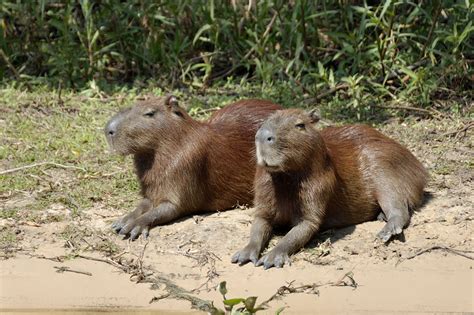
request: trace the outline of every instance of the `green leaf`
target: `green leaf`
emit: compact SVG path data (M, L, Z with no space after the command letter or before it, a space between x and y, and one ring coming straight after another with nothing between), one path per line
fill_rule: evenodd
M335 84L334 73L332 69L330 69L329 78L329 83L331 88L334 88L335 86Z
M322 63L319 60L317 64L318 68L318 71L320 76L323 77L325 73L325 70Z
M228 292L226 286L226 281L222 281L219 285L219 291L221 294L224 298L227 293Z
M382 19L385 14L391 3L391 0L386 0L388 1L385 1L381 14L379 18L380 19Z
M400 72L401 71L412 78L414 80L418 80L418 75L413 71L407 68L408 67L401 66L400 68Z
M278 308L276 312L275 311L275 315L280 315L286 307L285 305L284 307L282 307Z
M197 31L195 36L193 40L193 46L200 38L202 33L212 28L210 24L205 24ZM209 41L209 40L210 39L206 40Z
M254 312L254 309L257 298L256 296L251 296L253 297L249 297L243 301L244 304L247 310L251 311L249 312Z
M97 40L99 36L99 30L95 30L97 31L95 32L90 43L90 47L94 46L94 45Z
M242 298L234 298L232 299L227 299L223 301L224 304L229 306L233 306L238 304L246 300Z
M215 19L215 9L214 0L210 0L210 17L213 22Z

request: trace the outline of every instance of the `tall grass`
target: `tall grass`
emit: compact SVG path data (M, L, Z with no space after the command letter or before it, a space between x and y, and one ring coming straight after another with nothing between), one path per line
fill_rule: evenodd
M385 100L400 96L409 97L413 102L426 106L444 93L466 92L473 83L472 66L474 55L474 5L472 1L389 1L270 0L248 1L211 0L207 1L189 0L138 0L118 1L108 0L20 1L4 0L0 5L0 77L33 83L43 81L53 85L81 89L93 84L105 89L110 84L152 80L164 85L206 87L226 79L251 80L268 84L278 81L289 81L309 95L319 95L341 89L350 99L349 106L359 109L369 103L364 99L374 94Z

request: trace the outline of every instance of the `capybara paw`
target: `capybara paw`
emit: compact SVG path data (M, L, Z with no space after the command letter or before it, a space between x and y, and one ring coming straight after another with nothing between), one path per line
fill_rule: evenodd
M391 218L377 235L378 238L384 242L388 242L391 238L391 237L402 233L403 229L403 224L396 219L398 218Z
M250 261L256 264L258 260L259 253L258 249L248 246L237 252L232 256L231 261L233 263L237 263L240 265L242 265Z
M115 232L119 233L122 228L124 227L125 223L124 218L120 218L120 219L114 222L111 227Z
M113 223L111 227L116 232L120 234L121 231L127 223L133 221L134 217L133 213L130 213L122 217Z
M275 250L273 250L259 260L256 265L258 266L262 266L263 264L264 269L268 269L272 267L282 268L285 264L290 265L291 265L291 261L290 261L288 253L283 251Z
M145 238L147 238L149 234L149 226L146 224L140 222L140 220L132 220L132 221L124 225L119 232L120 235L128 236L129 240L134 240L138 238L141 234Z

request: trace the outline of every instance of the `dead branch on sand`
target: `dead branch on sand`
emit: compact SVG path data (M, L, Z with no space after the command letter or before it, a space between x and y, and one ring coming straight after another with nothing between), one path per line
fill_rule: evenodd
M436 245L423 249L419 250L415 253L404 258L405 259L400 259L397 263L397 265L406 260L409 260L426 253L428 253L435 250L439 250L464 257L471 260L474 260L474 257L468 255L465 253L473 253L474 251L463 250L455 249L445 246L440 245Z
M318 288L326 286L348 286L353 287L355 290L358 286L357 282L354 280L352 270L343 275L340 279L336 281L332 281L322 284L317 284L315 283L311 284L307 284L296 287L293 286L294 281L290 282L286 285L281 286L270 298L261 303L259 307L263 307L268 305L268 303L276 299L279 299L286 295L291 294L298 293L315 294L319 296L319 292Z

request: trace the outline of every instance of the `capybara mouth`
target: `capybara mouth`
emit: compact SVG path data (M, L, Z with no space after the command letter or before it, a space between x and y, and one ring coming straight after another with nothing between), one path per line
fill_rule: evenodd
M116 145L112 139L107 138L108 148L108 152L111 154L115 154L119 155L124 156L131 154L130 150L127 149L120 146Z
M263 167L269 172L276 172L281 171L281 166L279 165L275 165L269 164L265 161L262 163L264 164Z

